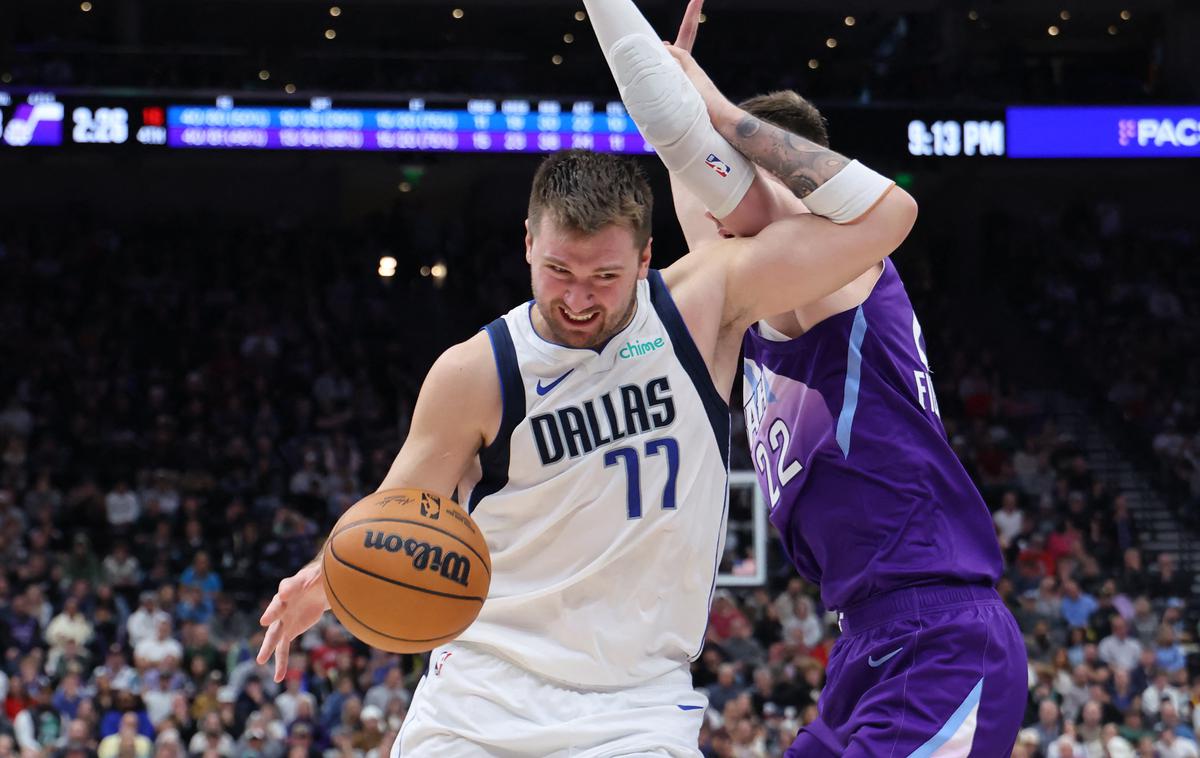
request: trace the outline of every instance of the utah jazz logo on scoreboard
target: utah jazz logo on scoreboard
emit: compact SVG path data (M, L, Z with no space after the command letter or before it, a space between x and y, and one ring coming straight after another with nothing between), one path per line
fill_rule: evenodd
M27 102L17 104L3 129L3 142L14 147L37 146L56 146L62 144L62 128L65 110L63 104L55 100L54 95L47 93L35 93L28 96Z

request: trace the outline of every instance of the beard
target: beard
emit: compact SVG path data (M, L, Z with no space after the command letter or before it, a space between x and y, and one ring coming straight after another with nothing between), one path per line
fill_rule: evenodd
M535 286L533 290L535 304L554 341L558 344L576 349L599 349L631 321L637 305L637 288L636 281L624 305L614 317L605 309L600 309L595 320L601 325L587 324L587 329L572 328L560 309L566 308L562 302L557 300L546 303L539 297Z

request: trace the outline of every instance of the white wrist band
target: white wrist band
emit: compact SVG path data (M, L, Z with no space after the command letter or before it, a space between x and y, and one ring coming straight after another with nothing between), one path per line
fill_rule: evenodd
M870 210L895 183L854 159L837 174L802 200L813 214L824 217L838 224L852 223Z

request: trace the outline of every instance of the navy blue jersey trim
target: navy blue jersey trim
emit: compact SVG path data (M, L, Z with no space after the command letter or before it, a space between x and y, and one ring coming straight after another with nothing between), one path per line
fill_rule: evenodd
M712 380L711 375L682 318L659 271L651 269L649 273L650 297L658 316L665 326L670 337L676 356L693 382L707 413L724 464L727 470L729 465L730 428L730 413L728 405L719 393Z
M482 473L482 477L472 490L467 511L471 513L482 499L503 489L508 483L511 437L516 427L526 415L526 402L524 386L520 373L514 344L505 320L499 317L485 327L491 342L501 387L502 413L500 428L494 441L479 452Z

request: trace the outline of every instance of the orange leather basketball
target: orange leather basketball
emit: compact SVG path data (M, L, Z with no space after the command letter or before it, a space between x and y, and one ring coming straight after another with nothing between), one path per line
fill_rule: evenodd
M454 502L425 491L396 489L377 492L356 503L342 515L325 545L322 558L325 589L333 613L354 636L373 647L400 653L425 652L458 636L475 620L487 595L491 576L490 557L483 535L469 515Z

